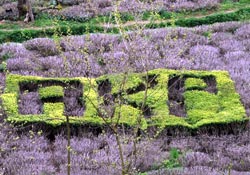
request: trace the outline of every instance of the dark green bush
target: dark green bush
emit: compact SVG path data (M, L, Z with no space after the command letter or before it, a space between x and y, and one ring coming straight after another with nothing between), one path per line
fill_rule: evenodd
M89 33L104 32L104 28L99 26L89 25L73 25L69 28L68 26L62 26L55 28L49 28L41 30L34 30L30 29L18 30L10 31L0 32L0 43L11 42L22 42L31 39L41 37L51 37L55 34L58 34L63 36L68 35L69 35L68 29L70 29L72 35L79 35L87 33Z
M159 10L159 15L160 15L162 19L171 19L172 16L171 12L169 12L165 10L161 10L160 12Z
M246 9L241 9L235 12L228 13L224 14L222 13L209 16L207 16L203 18L197 18L181 19L176 21L175 23L177 26L186 27L192 27L200 25L211 24L219 22L237 21L241 20L250 19L250 8L244 8Z

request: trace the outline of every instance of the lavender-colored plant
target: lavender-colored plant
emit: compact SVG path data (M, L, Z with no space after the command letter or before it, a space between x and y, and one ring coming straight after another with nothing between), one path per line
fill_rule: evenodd
M67 18L78 19L87 19L92 17L96 15L106 15L115 12L116 7L117 8L119 12L124 13L137 13L145 11L158 11L162 10L175 11L192 10L205 9L203 8L209 9L214 8L218 6L220 2L217 0L200 0L196 1L180 0L173 1L169 0L144 1L130 0L125 0L121 1L117 0L113 1L109 0L102 1L104 0L98 0L96 1L89 1L81 3L77 4L79 5L74 5L64 9L60 14L61 15Z
M23 45L24 45L26 49L31 50L37 51L41 56L51 56L59 54L59 52L55 42L51 39L47 38L36 38L25 42Z
M249 39L250 37L250 31L249 33L250 29L250 25L248 24L246 25L245 25L237 29L235 32L236 37L238 37L240 39Z
M42 103L39 99L39 95L38 92L25 92L22 94L20 94L19 101L19 113L22 114L41 114L42 112L42 107L41 109Z

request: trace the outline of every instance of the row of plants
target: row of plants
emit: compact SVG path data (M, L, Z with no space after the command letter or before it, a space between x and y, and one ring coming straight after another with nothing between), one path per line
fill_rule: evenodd
M63 8L63 9L56 14L64 16L67 18L74 19L78 19L85 20L97 15L103 15L112 13L116 11L116 8L119 12L132 13L139 13L147 11L157 11L161 10L176 11L183 11L187 10L189 11L201 9L210 9L218 7L219 3L217 0L208 0L191 2L186 0L182 1L176 0L178 1L168 1L164 0L152 1L138 1L134 0L126 1L118 1L105 0L101 1L91 1L80 3L79 4Z
M103 119L99 116L98 109L101 110L100 105L106 105L106 108L113 107L114 117L105 119L109 122L116 121L119 117L120 124L124 124L128 126L135 126L139 117L146 111L139 110L143 100L145 91L143 87L146 83L144 78L147 74L141 73L128 75L123 92L120 92L119 86L124 80L123 75L105 75L96 79L78 78L46 78L9 74L6 78L6 85L5 92L1 97L3 104L8 116L7 121L17 123L34 123L39 122L46 123L53 126L57 126L65 123L65 109L63 101L55 103L53 102L44 102L43 112L39 114L35 114L30 111L20 115L20 104L23 100L27 100L28 108L36 109L39 104L35 102L39 99L50 98L63 97L62 90L61 86L53 86L43 87L46 82L63 83L67 84L73 81L78 81L83 84L85 90L81 89L83 95L76 100L81 100L85 107L84 114L76 113L77 117L71 116L69 121L76 125L78 124L91 125L95 126L104 124ZM159 69L160 70L153 70L148 72L148 76L155 78L156 85L149 85L148 94L150 94L147 98L145 105L150 111L149 118L142 117L140 123L142 130L154 126L162 128L174 126L181 126L196 129L202 126L214 124L227 124L233 122L243 122L247 120L245 109L241 103L239 94L235 92L234 84L227 72L219 71L214 71L210 72L206 71L179 71ZM168 97L173 95L177 98L183 92L174 92L177 94L169 94L168 89L172 87L166 88L166 84L169 84L169 78L178 76L187 78L185 85L186 89L183 93L187 117L181 117L170 114L170 108L179 106L176 104L172 104L167 105ZM216 93L206 92L203 79L210 76L214 76L216 80L216 87L218 91ZM118 95L122 95L123 102L119 112L111 105L105 104L113 102L104 100L110 94L114 99ZM104 81L108 81L111 85L111 90L102 94L100 91L98 97L98 84ZM32 95L36 86L39 88L39 95L37 100L32 99L27 95ZM31 83L31 88L25 84L26 89L20 90L23 83ZM21 95L25 95L25 99L20 99ZM70 111L74 110L74 106L70 106ZM55 91L55 89L61 89L60 91ZM100 87L105 89L107 87Z
M59 33L62 35L69 35L67 34L76 35L80 35L88 33L118 33L119 31L118 27L112 26L108 28L104 26L98 24L90 23L85 24L65 25L59 25L56 27L39 29L28 29L8 31L0 31L0 43L9 42L22 42L33 38L42 37L51 37L57 33ZM169 26L173 26L191 27L208 24L212 24L218 22L237 21L246 20L250 20L250 8L244 8L234 12L223 14L224 13L218 14L213 15L200 18L195 18L179 19L172 21L162 22L156 23L152 21L150 23L146 24L146 28L160 28ZM135 25L125 27L125 30L133 30ZM161 13L164 14L166 13Z
M250 18L250 8L244 8L235 12L227 13L220 13L207 16L200 18L196 18L180 19L175 21L174 24L175 26L188 27L193 27L202 25L206 25L215 23L231 21L240 21L249 20ZM170 22L162 22L158 24L151 23L153 24L147 24L147 28L158 28L170 26L173 24Z
M162 9L158 11L143 11L140 16L132 13L124 12L120 12L119 17L120 22L125 23L129 21L140 20L144 21L153 20L169 20L173 18L177 19L190 18L198 16L204 16L222 12L227 13L228 10L233 11L240 10L238 9L249 7L248 2L242 0L238 2L225 1L221 3L219 7L214 9L189 10L185 11L175 12L169 11ZM61 25L68 25L70 22L70 25L78 25L83 22L87 22L93 24L111 23L116 24L114 12L109 15L99 15L89 19L80 19L74 18L74 20L68 19L64 16L47 14L47 12L41 13L36 12L36 19L34 23L28 24L21 24L14 21L10 21L6 20L4 24L0 24L0 29L5 29L9 30L25 28L34 27L44 27L54 25L55 21Z
M206 14L217 11L230 10L242 8L248 6L249 4L247 0L240 0L237 2L230 0L218 1L214 0L196 1L178 1L180 0L172 1L161 0L155 1L140 1L140 2L132 0L133 1L124 1L120 2L116 1L104 0L106 1L98 1L85 3L65 8L61 11L55 14L60 15L69 19L84 21L96 16L105 15L109 16L111 14L109 18L112 18L112 14L116 9L121 13L121 17L124 22L136 19L138 19L138 14L139 12L142 20L147 20L156 14L162 19L169 19L170 15L177 17L193 15Z
M143 11L139 16L135 13L124 12L120 12L119 16L120 18L120 22L125 23L129 21L140 20L144 21L151 20L169 20L173 18L177 19L190 18L194 18L197 16L207 16L213 14L223 13L227 13L227 10L234 11L235 11L249 7L249 3L246 1L240 0L242 1L236 2L223 2L216 8L206 9L190 10L186 10L180 11L175 12L168 10L162 8L159 10ZM107 22L115 24L115 22L116 24L114 12L109 15L100 15L96 17L85 19L74 17L74 21L86 22L99 23ZM66 18L68 17L61 15L63 16L54 16L56 17L63 20L67 19L70 20L70 18Z

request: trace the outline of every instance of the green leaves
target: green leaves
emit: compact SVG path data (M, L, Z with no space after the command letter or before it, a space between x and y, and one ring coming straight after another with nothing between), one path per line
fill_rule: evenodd
M170 154L169 158L162 162L162 165L163 167L168 169L179 168L182 166L179 160L179 159L181 155L180 151L179 150L175 148L171 148L170 153Z
M63 87L59 86L51 86L47 87L39 88L39 94L41 99L49 98L58 97L63 97L64 93L63 91Z
M185 82L185 89L188 90L195 90L199 89L201 90L207 87L206 82L205 84L204 80L196 78L188 78Z
M239 94L235 90L233 81L230 78L228 73L223 71L181 71L161 69L148 71L148 75L155 77L155 83L147 89L147 95L145 99L145 87L146 87L145 73L139 73L129 74L126 78L121 74L106 75L95 79L77 78L48 78L16 75L8 74L6 78L6 85L5 92L1 97L3 104L8 116L8 121L13 122L44 122L51 125L60 125L65 122L64 109L64 103L45 103L44 110L42 114L23 115L19 114L18 109L20 89L19 85L23 83L28 83L37 84L39 96L42 99L60 98L64 96L64 90L62 86L57 85L53 85L46 87L39 87L39 83L45 81L61 83L69 83L72 81L78 81L83 85L84 89L80 98L84 103L84 112L82 116L76 117L72 116L70 121L75 124L102 125L104 123L97 110L98 108L105 112L106 108L110 108L113 115L107 116L107 121L111 123L118 120L120 124L124 124L128 126L134 126L138 124L136 119L140 118L140 125L141 129L146 129L150 126L159 127L163 129L167 127L186 127L190 129L196 129L202 126L210 124L224 124L247 121L245 109L241 103ZM168 90L168 86L170 79L177 76L183 78L184 88L183 94L179 94L185 97L183 102L185 109L186 117L177 116L170 113L171 104L169 104L169 97L178 94L170 94L168 94L173 92ZM108 80L110 83L110 89L102 95L97 91L106 87L97 88L102 80ZM216 81L216 93L206 91L208 78L214 77L213 81ZM105 100L108 104L105 109L102 103L105 101L104 97L112 97ZM142 110L143 100L145 100L144 107Z

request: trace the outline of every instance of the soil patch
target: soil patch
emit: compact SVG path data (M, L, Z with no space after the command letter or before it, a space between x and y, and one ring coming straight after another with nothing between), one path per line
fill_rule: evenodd
M84 112L85 108L83 98L82 100L83 94L83 85L78 81L72 81L65 83L66 82L56 81L42 81L40 82L23 82L19 84L20 91L19 98L19 113L24 115L31 114L42 114L43 112L43 104L46 103L50 103L63 102L64 104L64 115L69 116L82 116ZM40 98L38 92L39 88L48 87L50 86L62 86L64 90L64 93L63 97L54 97Z

